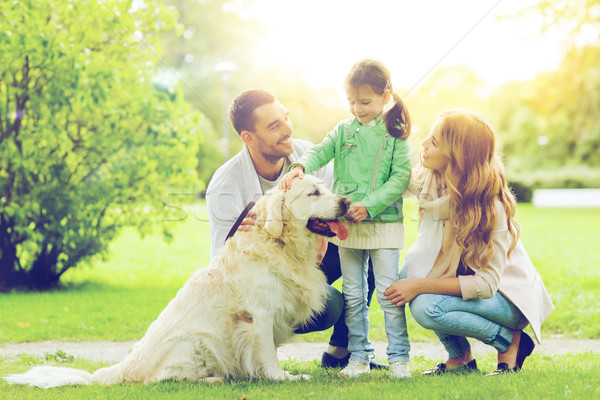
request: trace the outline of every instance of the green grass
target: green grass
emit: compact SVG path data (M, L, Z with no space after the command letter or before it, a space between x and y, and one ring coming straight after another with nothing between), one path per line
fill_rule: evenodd
M63 278L65 289L41 293L16 292L0 294L0 343L51 340L128 340L141 338L147 328L195 270L208 265L209 253L208 223L202 213L196 213L179 222L170 222L174 233L174 241L166 244L159 233L140 239L135 231L127 230L111 245L108 261L96 260L89 266L83 266L69 270ZM600 299L597 295L600 288L600 211L596 209L541 209L520 203L517 217L522 229L522 240L534 264L541 273L556 309L543 326L543 335L560 334L583 338L600 338ZM383 314L375 299L370 312L371 327L369 336L374 340L385 340ZM409 201L405 207L406 244L412 243L416 236L415 203ZM422 329L409 317L409 330L412 340L434 340L434 334ZM299 340L312 341L327 341L331 331L300 335Z
M127 230L111 246L108 260L70 270L64 277L64 289L43 293L27 293L17 292L0 294L0 343L49 340L128 340L141 338L150 324L194 271L208 263L209 246L208 225L200 214L179 222L171 222L175 239L167 245L158 233L141 240L134 231ZM421 398L440 399L523 398L527 399L566 398L596 398L600 392L597 373L600 368L600 355L589 352L557 357L536 353L529 358L522 373L500 377L468 376L421 377L417 375L438 361L413 356L413 380L391 381L382 371L353 381L337 378L337 370L325 371L318 367L317 361L300 363L290 360L281 362L283 367L293 373L305 373L314 376L310 382L276 382L244 380L215 385L185 382L166 382L155 384L127 384L110 387L99 386L58 388L47 390L9 385L0 381L0 399L43 398L47 399L114 398L223 398L228 399L259 398ZM558 334L586 338L600 338L600 306L597 294L600 287L600 228L600 211L596 209L539 209L520 204L518 214L524 244L545 282L556 309L543 327L543 335ZM105 363L48 355L47 359L25 356L15 359L0 359L0 376L25 371L33 365L48 363L94 371ZM372 340L385 340L382 312L375 300L370 312ZM411 244L416 236L415 203L406 205L406 243ZM435 340L433 334L421 328L409 317L410 340ZM330 331L298 336L299 340L327 342ZM478 360L480 367L487 372L494 370L495 360L491 354Z
M75 268L68 271L63 277L64 289L48 292L36 293L16 292L0 295L0 342L15 342L49 340L129 340L141 337L149 325L176 294L178 290L196 269L203 267L208 264L209 242L206 223L189 217L184 223L179 223L175 225L176 239L170 244L165 243L159 233L141 240L135 231L127 230L110 247L110 258L106 261L97 260L92 265Z
M188 382L166 382L147 384L121 384L108 387L98 385L44 389L9 385L0 381L0 399L27 399L31 398L58 399L112 399L117 398L140 399L154 398L185 399L193 398L254 399L337 399L358 399L371 398L394 399L498 399L510 398L529 399L576 399L597 398L600 388L597 373L600 368L600 355L591 353L580 353L557 357L542 355L534 355L528 359L521 373L488 378L482 373L433 377L418 376L420 372L432 366L432 361L421 358L414 359L412 369L414 378L405 380L390 380L386 372L376 371L369 376L348 380L337 376L338 370L323 370L314 362L308 363L282 362L283 368L295 374L302 373L311 375L312 379L307 382L275 382L260 380L242 380L211 385ZM32 364L40 365L45 360L29 357L24 357L16 361L0 360L0 376L29 369ZM76 360L54 364L93 371L103 365L102 363ZM478 360L480 369L487 374L494 369L494 360L491 356Z
M521 239L533 263L541 274L554 305L555 309L542 328L545 333L563 334L583 338L600 338L600 265L600 209L552 209L536 208L529 205L519 205L517 219L521 226Z

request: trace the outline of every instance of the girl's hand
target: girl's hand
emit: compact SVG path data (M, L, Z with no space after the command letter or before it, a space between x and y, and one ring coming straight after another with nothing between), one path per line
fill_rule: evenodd
M368 212L366 208L360 203L355 203L350 206L350 207L346 215L345 216L349 221L355 223L359 223L363 221L368 215Z
M388 287L383 293L391 303L399 307L409 302L415 297L420 294L421 294L419 281L421 279L402 279L397 281Z
M292 180L296 178L302 179L304 175L304 167L298 165L293 168L286 174L282 178L279 182L277 187L281 190L286 191L290 189Z

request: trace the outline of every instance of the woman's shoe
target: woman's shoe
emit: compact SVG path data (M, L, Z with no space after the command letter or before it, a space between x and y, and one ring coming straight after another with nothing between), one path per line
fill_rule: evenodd
M534 342L528 334L524 332L521 332L521 337L519 342L519 346L517 352L515 367L509 368L507 363L498 363L497 368L493 373L486 375L489 376L493 376L502 374L510 372L516 372L520 371L525 360L532 353L535 346Z
M511 369L508 368L508 364L506 363L498 363L497 365L497 369L493 372L485 376L493 376L500 375L506 373L512 372L516 372L515 368Z
M460 367L452 369L448 369L445 363L438 363L432 368L423 372L422 375L441 375L445 373L468 373L477 371L477 364L475 358L468 363Z
M531 338L528 334L522 331L517 354L516 365L514 368L515 373L520 370L526 358L531 355L535 347L535 344Z

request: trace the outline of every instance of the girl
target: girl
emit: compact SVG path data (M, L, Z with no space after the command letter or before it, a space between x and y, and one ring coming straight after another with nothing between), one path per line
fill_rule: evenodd
M334 192L349 198L353 203L345 217L350 222L348 239L343 242L334 238L330 240L339 246L343 283L342 289L346 304L345 317L349 332L348 349L351 353L349 363L339 374L346 377L354 377L370 372L369 363L374 350L368 338L367 273L368 259L372 260L378 299L385 316L385 327L389 342L387 351L391 376L396 378L409 377L409 346L404 309L396 307L383 296L383 291L398 278L399 249L404 247L403 213L401 196L408 186L411 168L411 150L407 140L411 127L409 114L402 100L392 90L389 70L380 62L368 59L355 63L345 81L345 87L350 111L355 117L340 121L321 143L303 155L280 182L279 187L286 190L294 178L318 169L334 158ZM384 114L384 107L393 98L395 105Z
M476 370L477 366L466 337L476 338L498 350L498 366L494 374L520 370L526 357L530 355L535 343L522 329L529 324L539 344L541 324L553 310L553 306L539 274L533 266L519 240L520 229L514 218L516 206L515 200L507 185L502 164L495 154L495 141L493 132L488 123L479 115L464 110L451 110L440 115L429 136L422 144L421 157L424 178L416 185L420 190L419 201L421 216L417 240L407 252L400 277L409 276L390 286L384 293L392 303L401 307L409 301L412 315L419 324L434 331L449 354L449 358L424 374L442 374L450 370L468 372Z

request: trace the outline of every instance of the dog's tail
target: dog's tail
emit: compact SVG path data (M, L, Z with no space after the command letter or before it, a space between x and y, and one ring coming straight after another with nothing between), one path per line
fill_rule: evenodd
M2 378L10 384L19 384L47 388L71 385L87 385L91 383L92 379L92 375L88 372L71 368L46 366L37 366L22 374L14 374Z

